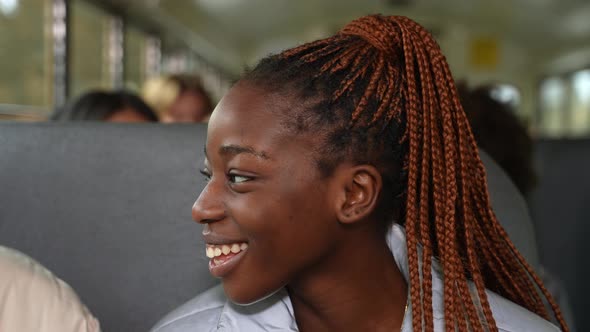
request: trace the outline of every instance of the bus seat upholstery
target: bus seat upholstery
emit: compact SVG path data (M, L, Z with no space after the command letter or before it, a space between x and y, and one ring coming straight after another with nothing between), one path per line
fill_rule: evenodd
M72 286L100 321L104 331L146 331L166 313L217 282L209 274L199 225L191 220L191 206L205 183L198 170L202 163L206 129L205 125L135 125L91 123L0 123L0 244L20 250L36 259ZM538 261L533 229L524 201L505 174L484 154L494 209L519 248L535 266Z
M191 220L191 206L204 184L198 171L202 161L205 126L114 125L82 123L54 124L11 124L0 124L0 234L0 244L20 250L35 258L72 286L100 321L103 331L147 331L165 313L216 283L209 274L199 226Z
M585 311L590 305L590 283L585 281L590 274L590 238L590 165L590 139L547 139L537 141L535 154L540 181L530 200L532 215L539 244L539 254L544 266L554 274L559 276L568 294L577 331L590 331L590 316Z

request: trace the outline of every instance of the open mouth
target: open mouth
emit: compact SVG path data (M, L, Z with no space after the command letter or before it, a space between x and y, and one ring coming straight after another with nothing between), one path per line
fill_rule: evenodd
M239 243L227 244L220 245L212 244L207 244L206 249L206 254L209 259L210 257L209 267L211 274L216 277L222 277L228 274L237 264L248 248L248 244L244 242Z

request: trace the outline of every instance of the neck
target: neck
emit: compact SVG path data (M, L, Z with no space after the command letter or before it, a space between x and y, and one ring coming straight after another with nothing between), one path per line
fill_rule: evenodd
M382 235L361 236L357 234L348 238L321 263L307 271L304 276L290 283L287 287L293 306L297 323L300 331L393 331L401 329L407 300L407 285Z

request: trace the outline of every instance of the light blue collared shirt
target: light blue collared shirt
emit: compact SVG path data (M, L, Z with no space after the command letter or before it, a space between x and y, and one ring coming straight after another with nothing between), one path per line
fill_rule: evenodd
M290 331L297 332L298 328L295 320L293 308L287 292L283 289L263 300L254 304L246 306L235 305L227 299L220 284L210 289L173 311L157 323L151 332L179 332L200 331L217 332ZM524 308L490 291L486 291L490 306L499 331L504 332L512 332L533 331L538 332L553 331L561 331L556 326ZM389 246L399 268L405 279L409 280L408 262L405 232L402 226L394 224L387 237ZM433 259L432 279L434 331L445 331L444 318L443 282L439 264ZM403 319L401 332L412 332L411 303Z

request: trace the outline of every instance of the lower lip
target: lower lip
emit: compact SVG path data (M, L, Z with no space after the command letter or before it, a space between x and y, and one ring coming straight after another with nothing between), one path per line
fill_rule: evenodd
M213 258L209 262L209 268L210 272L213 276L218 278L222 278L231 272L237 265L248 249L241 251L237 254L226 261L222 263L217 265L213 265Z

